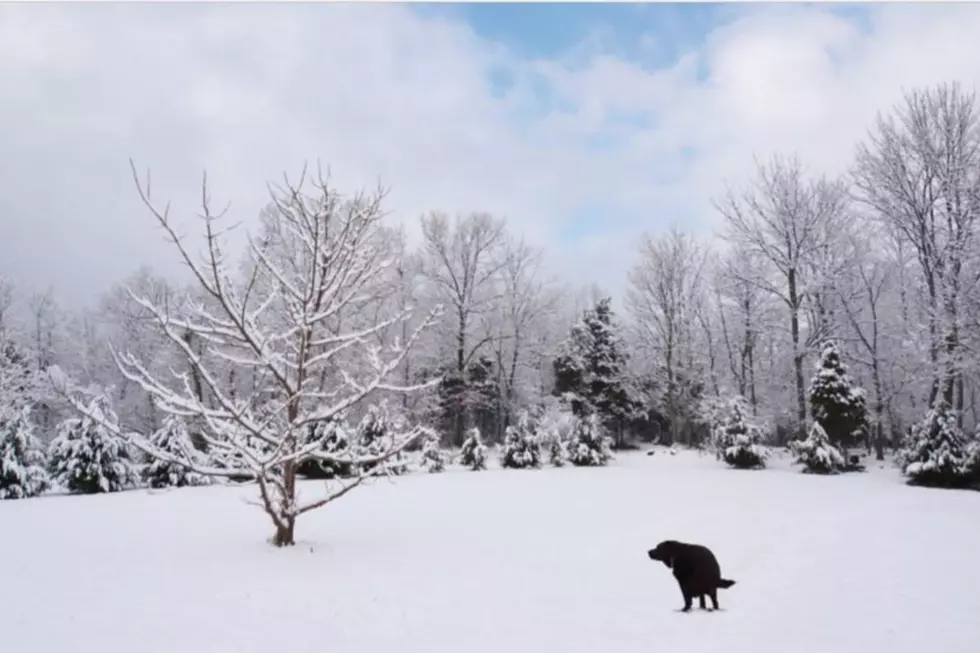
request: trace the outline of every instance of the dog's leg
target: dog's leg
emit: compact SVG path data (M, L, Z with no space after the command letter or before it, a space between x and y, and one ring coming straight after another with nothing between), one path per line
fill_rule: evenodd
M710 598L713 605L713 610L718 610L719 606L717 596L717 589L712 589L709 593Z
M684 602L684 606L682 610L683 612L687 612L691 611L693 599L693 595L689 594L686 590L682 590L683 594Z
M700 609L704 610L706 609L706 605L705 594L702 594L698 596Z

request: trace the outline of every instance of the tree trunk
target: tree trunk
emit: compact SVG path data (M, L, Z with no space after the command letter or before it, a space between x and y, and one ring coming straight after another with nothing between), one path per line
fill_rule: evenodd
M796 387L798 415L798 430L802 431L805 427L806 417L806 405L805 386L803 370L804 353L800 351L799 299L798 295L795 270L790 269L788 276L788 292L790 307L790 319L791 333L794 355L794 364L796 380Z

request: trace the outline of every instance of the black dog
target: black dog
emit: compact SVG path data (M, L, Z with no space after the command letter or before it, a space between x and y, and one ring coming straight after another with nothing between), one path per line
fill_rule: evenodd
M705 596L710 597L715 610L719 609L717 594L717 588L727 589L734 585L735 581L722 578L719 565L712 551L705 546L669 540L658 543L656 548L648 551L649 559L659 560L672 570L684 597L684 612L690 611L694 597L698 597L701 609L706 609Z

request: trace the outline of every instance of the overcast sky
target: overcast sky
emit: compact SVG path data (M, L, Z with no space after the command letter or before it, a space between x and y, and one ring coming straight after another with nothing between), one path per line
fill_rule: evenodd
M707 234L719 226L709 197L752 172L752 157L797 150L814 171L841 172L879 109L888 109L906 88L954 79L974 88L980 75L980 7L967 5L765 6L464 6L256 4L7 4L0 9L0 267L23 293L53 285L60 301L72 307L87 302L143 263L168 272L178 269L173 253L138 200L128 169L128 158L153 171L154 197L172 200L173 210L190 228L202 172L207 169L215 202L231 201L234 219L252 220L265 199L265 182L318 157L331 166L336 184L350 192L379 179L392 190L389 205L393 218L414 225L425 210L489 211L507 218L513 230L546 247L551 269L574 283L597 283L615 292L621 289L638 234L677 224Z

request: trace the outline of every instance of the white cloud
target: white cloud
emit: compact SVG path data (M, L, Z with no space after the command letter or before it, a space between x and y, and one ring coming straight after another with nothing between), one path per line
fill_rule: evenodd
M193 213L202 169L207 167L215 201L232 200L236 219L250 219L264 200L264 182L317 157L330 164L338 184L350 191L379 179L392 186L391 209L412 225L425 209L488 210L508 217L515 229L545 243L556 270L574 281L621 288L637 234L675 222L703 231L718 225L707 200L728 181L739 181L751 172L752 156L795 150L816 170L843 171L876 112L896 102L904 88L957 78L972 87L980 77L980 11L971 5L877 6L870 9L869 30L826 9L797 7L754 11L717 29L695 50L655 72L590 44L557 61L524 61L457 22L419 16L403 5L98 5L3 5L0 14L0 266L24 288L55 284L63 301L87 301L142 262L173 270L172 256L135 196L126 158L153 169L155 196L173 198L176 213ZM554 245L563 223L585 205L601 207L608 222L576 245ZM534 111L534 87L546 82L574 111L546 114ZM517 81L509 95L497 96L486 79L497 69L507 70ZM612 145L597 150L588 144L598 137L612 138ZM648 125L617 120L636 115L646 115Z

